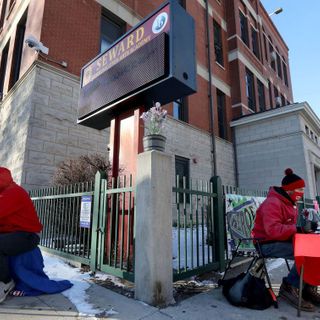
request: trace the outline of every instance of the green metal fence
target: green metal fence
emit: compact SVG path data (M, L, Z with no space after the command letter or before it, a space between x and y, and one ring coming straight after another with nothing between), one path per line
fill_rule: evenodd
M72 260L87 264L90 262L91 232L91 227L80 227L80 219L81 197L86 196L93 197L94 193L94 186L93 182L79 184L47 188L37 190L33 190L29 193L38 213L40 220L43 225L43 230L41 234L40 244L45 250Z
M222 268L221 253L221 235L223 232L220 221L223 216L221 204L216 190L217 182L215 179L211 181L201 181L183 178L177 176L173 191L174 204L173 207L173 258L174 280L178 280L210 270Z
M134 188L131 176L108 180L106 176L98 172L94 182L83 183L59 187L54 187L31 191L30 195L43 225L43 230L41 234L40 245L44 250L74 261L89 265L92 271L99 270L133 281L134 249L134 217L135 213ZM83 225L81 219L81 203L84 196L88 197L91 204L90 221Z
M135 188L133 185L132 176L113 179L108 183L107 178L97 172L95 186L95 201L93 221L92 256L90 265L92 270L100 270L120 277L134 282L134 245L135 201Z

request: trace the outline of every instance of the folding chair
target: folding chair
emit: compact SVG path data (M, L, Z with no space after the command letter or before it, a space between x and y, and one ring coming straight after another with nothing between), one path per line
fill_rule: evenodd
M274 307L278 309L278 304L276 295L274 293L269 275L266 264L265 259L272 259L272 257L266 257L262 254L261 245L261 239L251 237L251 231L254 225L255 213L250 210L245 210L245 203L241 208L227 213L227 231L229 232L231 239L230 248L231 246L232 257L228 262L222 281L224 279L228 271L231 267L232 263L236 257L241 255L250 257L252 259L247 269L247 272L261 259L263 269L265 277L267 281L268 289L271 295L274 302ZM290 271L290 267L288 261L285 259L286 264L289 271Z

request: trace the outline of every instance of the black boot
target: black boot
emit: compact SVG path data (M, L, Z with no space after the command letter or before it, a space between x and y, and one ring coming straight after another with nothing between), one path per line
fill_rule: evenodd
M314 304L315 305L320 306L320 295L317 291L317 286L312 286L308 284L305 284L304 288L302 293L303 299Z

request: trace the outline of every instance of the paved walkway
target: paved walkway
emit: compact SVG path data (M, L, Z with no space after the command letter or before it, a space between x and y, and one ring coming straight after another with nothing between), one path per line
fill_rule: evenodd
M223 297L220 289L213 289L209 292L198 294L175 305L162 309L158 309L147 305L137 300L131 299L92 283L90 287L87 291L90 303L101 310L105 310L91 318L95 319L150 320L166 320L170 319L183 320L210 320L215 319L224 320L278 320L295 319L297 314L295 309L282 300L279 300L279 309L270 308L263 311L258 311L242 308L233 307ZM3 320L15 319L20 320L39 319L44 320L59 319L63 320L76 319L86 319L90 318L79 315L75 307L66 297L61 294L45 295L35 297L10 297L0 305L0 319ZM302 312L301 319L320 319L320 307L313 313ZM111 309L113 314L108 313Z

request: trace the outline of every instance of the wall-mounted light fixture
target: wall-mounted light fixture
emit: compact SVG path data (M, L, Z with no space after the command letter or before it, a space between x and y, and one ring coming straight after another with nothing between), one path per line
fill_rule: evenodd
M281 13L283 10L283 8L279 7L281 8L278 8L273 12L269 14L269 18L270 17L273 15Z

